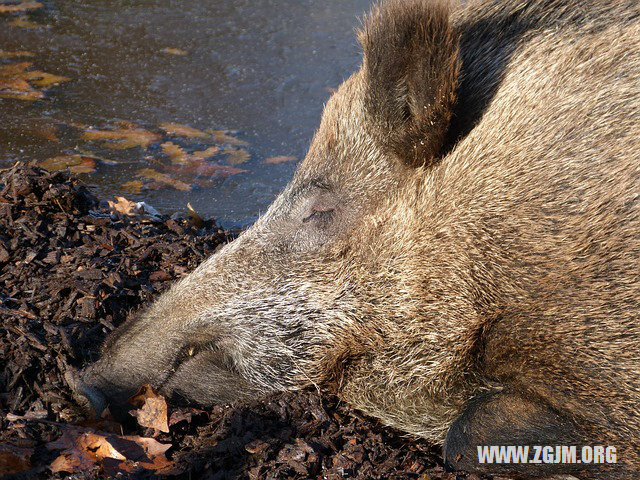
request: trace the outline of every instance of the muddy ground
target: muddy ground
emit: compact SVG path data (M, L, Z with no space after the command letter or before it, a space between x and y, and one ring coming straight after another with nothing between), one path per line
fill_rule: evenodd
M137 424L134 417L120 424L109 418L89 419L73 399L64 374L96 359L104 336L124 322L176 280L185 275L232 236L210 220L202 223L189 219L164 217L157 221L115 213L80 183L62 173L51 174L33 165L20 164L0 174L0 477L17 478L252 478L401 478L478 480L485 477L461 473L446 473L437 448L389 429L338 402L336 398L314 391L280 394L252 403L201 410L184 406L168 405L168 433Z

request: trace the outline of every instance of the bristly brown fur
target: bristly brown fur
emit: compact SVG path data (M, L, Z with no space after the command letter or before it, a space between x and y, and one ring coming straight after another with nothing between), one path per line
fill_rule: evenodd
M396 155L414 166L429 165L440 150L450 123L452 108L455 101L460 63L458 56L459 35L451 25L449 4L443 1L413 0L394 0L375 8L365 21L358 35L364 51L363 70L366 87L365 106L371 126L377 130L376 137L385 150Z
M392 0L375 10L363 27L364 64L330 98L308 154L288 186L255 225L175 285L109 343L100 361L85 371L77 389L98 406L107 398L124 401L143 382L204 405L314 384L334 388L344 401L394 427L444 445L445 459L452 468L538 478L563 473L585 479L624 480L640 478L640 2L635 0L477 0L450 15L442 2ZM478 464L476 445L611 445L619 450L616 464ZM456 117L443 153L442 141L454 108ZM458 72L458 100L453 104Z

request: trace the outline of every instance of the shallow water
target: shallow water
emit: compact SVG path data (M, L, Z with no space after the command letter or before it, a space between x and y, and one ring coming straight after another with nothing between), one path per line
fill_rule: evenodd
M27 50L36 54L29 58L2 62L30 61L35 69L71 78L49 90L44 100L32 102L0 98L0 165L7 165L20 158L44 159L61 154L85 153L88 147L95 156L106 155L103 146L88 144L78 136L85 128L113 129L116 121L133 122L146 128L157 128L157 123L172 122L200 129L230 129L235 137L247 142L251 159L237 167L248 171L212 181L206 186L182 192L171 187L124 194L129 198L143 199L164 212L184 211L187 201L203 216L215 216L224 225L245 225L254 221L291 177L296 161L265 165L264 160L275 155L303 158L329 93L356 69L361 57L353 30L359 23L358 18L370 7L371 1L243 0L202 2L191 0L85 1L53 0L24 17L38 28L21 28L10 25L20 14L0 14L0 50ZM147 149L138 147L108 153L112 163L98 162L96 173L82 175L104 197L121 193L122 184L135 178L140 169L158 162L158 146ZM182 56L163 52L166 47L183 50Z

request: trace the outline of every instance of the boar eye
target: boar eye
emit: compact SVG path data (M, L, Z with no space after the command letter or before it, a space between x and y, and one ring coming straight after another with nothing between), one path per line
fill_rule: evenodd
M301 221L304 223L311 221L320 221L325 222L331 220L335 213L335 209L331 209L321 210L313 210L311 214L306 217Z

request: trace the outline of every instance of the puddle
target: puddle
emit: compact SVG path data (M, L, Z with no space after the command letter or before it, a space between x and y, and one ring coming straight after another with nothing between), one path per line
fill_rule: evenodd
M90 156L96 172L82 175L104 197L122 194L133 199L143 199L164 212L184 211L187 201L202 215L217 217L223 225L246 225L254 221L291 177L297 161L278 157L275 163L264 163L273 156L303 158L329 93L356 69L361 58L353 30L371 1L215 1L75 1L54 0L26 13L0 13L0 51L30 51L33 56L0 60L2 65L31 61L28 71L40 71L71 79L45 90L45 99L33 101L0 98L0 165L6 166L18 159L45 159L62 156ZM147 178L139 173L150 170L185 180L187 169L167 153L178 151L169 142L189 156L217 146L227 150L207 159L190 191L163 184L161 178ZM145 130L159 137L151 145L109 149L107 139L87 139L86 130L114 132L124 128ZM190 126L209 136L194 137L166 131L166 123ZM140 194L122 190L122 185L133 182L143 183ZM225 144L211 132L220 130L233 139ZM207 165L229 166L244 172L212 170ZM248 155L229 152L245 149ZM17 4L4 0L0 5Z

